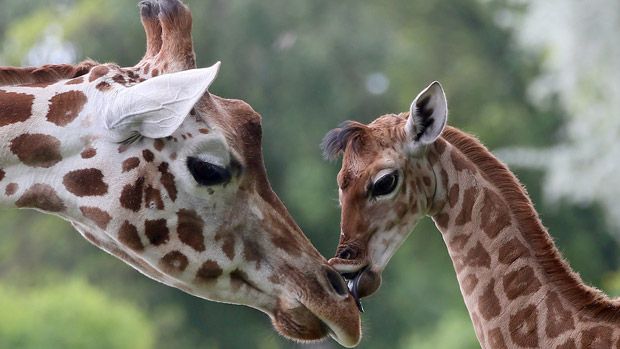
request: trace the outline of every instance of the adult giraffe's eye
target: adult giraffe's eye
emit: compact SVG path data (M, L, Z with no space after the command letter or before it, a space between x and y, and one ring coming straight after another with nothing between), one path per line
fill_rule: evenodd
M231 172L227 169L218 165L203 161L194 157L187 157L187 165L190 172L196 181L200 184L206 186L211 186L225 184L231 180Z
M371 189L371 193L373 197L385 196L393 192L398 184L398 171L393 171L393 172L386 174L381 177L372 185Z

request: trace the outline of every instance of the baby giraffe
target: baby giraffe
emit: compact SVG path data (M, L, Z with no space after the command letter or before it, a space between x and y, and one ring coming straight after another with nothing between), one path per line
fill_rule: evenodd
M375 293L381 282L381 272L423 215L431 216L442 235L455 268L461 291L482 348L620 348L620 302L610 299L599 291L584 284L563 259L540 220L525 190L516 177L475 138L447 125L447 101L441 85L435 81L416 97L409 112L398 115L384 115L367 125L350 121L326 134L323 144L325 156L332 159L343 153L343 162L338 178L340 204L342 208L340 241L335 258L329 263L349 278L353 294L359 298Z

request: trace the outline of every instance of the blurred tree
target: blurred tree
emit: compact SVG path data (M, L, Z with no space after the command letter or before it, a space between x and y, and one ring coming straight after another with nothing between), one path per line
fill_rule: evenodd
M542 56L542 72L529 86L529 98L542 108L548 108L550 104L558 104L566 115L567 121L562 128L562 141L544 149L520 148L505 151L504 156L510 163L530 168L545 169L545 196L553 204L563 199L582 205L601 203L616 238L620 239L620 206L617 199L620 194L620 160L620 144L618 137L620 129L620 48L617 43L617 34L620 30L620 2L613 0L595 0L586 3L578 0L558 1L527 0L522 3L527 6L525 11L506 11L502 17L503 24L509 28L514 28L521 44ZM553 21L545 20L553 17Z
M111 299L80 280L55 280L54 285L23 289L0 285L0 348L41 349L67 349L76 348L107 349L111 348L144 349L154 348L153 326L148 319L133 306L117 299Z

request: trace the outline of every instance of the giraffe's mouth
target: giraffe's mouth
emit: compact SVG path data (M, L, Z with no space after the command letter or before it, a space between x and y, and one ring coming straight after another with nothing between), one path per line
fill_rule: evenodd
M355 300L359 310L363 313L363 308L361 303L361 299L369 296L375 293L381 285L381 273L372 269L370 264L358 261L347 260L343 260L339 258L332 258L329 262L334 268L340 272L347 282L349 290Z
M329 336L345 347L352 347L358 344L360 339L359 324L355 322L353 327L345 326L341 323L335 324L327 319L323 319L305 306L301 305L292 309L282 310L275 311L272 318L273 325L280 334L287 338L303 343L321 341Z
M343 273L342 275L345 279L347 281L347 285L350 293L354 299L359 310L362 314L364 311L361 301L362 296L360 294L361 289L360 288L360 284L361 276L365 271L368 268L366 267L359 272L353 273Z

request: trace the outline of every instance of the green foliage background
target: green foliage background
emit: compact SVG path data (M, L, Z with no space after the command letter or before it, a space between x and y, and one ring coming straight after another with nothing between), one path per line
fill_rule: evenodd
M528 84L539 74L541 56L518 49L512 33L495 22L499 11L522 11L503 0L422 1L398 0L367 2L315 0L311 1L267 0L188 0L194 14L194 39L200 67L222 60L221 74L210 91L224 97L244 99L263 115L265 159L271 183L305 232L325 256L331 256L338 241L339 215L335 177L339 166L322 161L318 146L324 133L348 118L367 122L385 113L405 111L417 93L434 79L442 82L449 98L451 124L477 135L491 149L507 146L549 146L558 141L563 123L562 111L553 101L543 108L531 105L526 97ZM204 301L152 281L87 243L64 221L32 212L4 209L0 215L0 348L290 348L302 346L279 338L271 328L267 317L252 309ZM360 348L478 348L443 241L429 220L419 226L386 269L382 290L367 302L364 317L365 337ZM65 0L52 2L40 0L0 0L0 65L21 65L33 46L38 44L52 25L61 28L62 39L75 45L78 61L87 57L132 66L144 53L144 38L134 0ZM546 205L540 194L541 172L521 170L518 174L527 187L544 220L565 256L585 280L614 293L620 291L617 246L604 223L599 206ZM385 94L373 95L365 88L369 74L381 73L391 82ZM337 347L331 341L316 347Z

